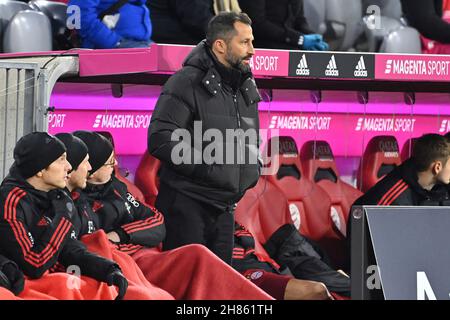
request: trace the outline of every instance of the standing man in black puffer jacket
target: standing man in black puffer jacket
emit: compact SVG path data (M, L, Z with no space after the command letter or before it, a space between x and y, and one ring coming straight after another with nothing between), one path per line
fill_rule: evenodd
M186 59L182 69L170 78L165 85L152 116L148 137L148 151L162 162L160 174L161 186L154 206L165 215L167 233L163 245L164 251L187 244L194 243L204 244L223 260L230 264L232 255L235 205L249 188L253 187L259 178L260 170L258 144L259 134L258 103L261 99L251 72L249 62L254 53L251 21L246 14L222 13L212 19L209 24L206 40L197 45Z

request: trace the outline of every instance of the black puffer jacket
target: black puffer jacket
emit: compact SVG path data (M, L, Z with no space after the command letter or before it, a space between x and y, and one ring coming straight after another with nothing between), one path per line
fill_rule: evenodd
M61 196L57 201L49 199L49 193L37 190L27 183L14 167L10 170L10 174L2 183L0 189L0 252L6 257L14 261L29 278L39 278L48 270L56 270L61 266L66 268L71 265L78 265L83 275L89 276L100 281L106 281L106 277L109 272L120 268L113 262L89 252L83 244L76 239L76 234L70 219L77 213L69 194Z
M210 19L214 16L213 9L213 0L152 0L146 2L150 10L151 20L153 29L152 38L155 42L160 43L189 44L196 44L205 38L207 25Z
M160 181L192 198L222 207L234 204L242 197L246 190L254 186L259 178L258 147L259 123L257 104L261 99L254 80L250 72L244 74L236 69L226 68L218 61L203 40L185 60L184 67L169 79L165 85L152 116L148 137L148 151L162 162ZM178 129L186 129L190 134L191 142L184 142L187 150L183 155L189 158L190 164L175 164L172 159L172 153L179 155L181 145L179 141L172 141L172 133ZM210 142L198 142L195 136L200 136L200 141L208 128L222 134L223 139L215 141L217 147L212 153ZM241 129L246 133L253 133L255 138L251 139L241 134L236 139L226 139L228 129L235 133L237 129ZM201 121L201 129L194 130L195 121ZM203 155L210 155L217 158L217 163L213 158L208 160ZM193 159L196 153L201 159Z

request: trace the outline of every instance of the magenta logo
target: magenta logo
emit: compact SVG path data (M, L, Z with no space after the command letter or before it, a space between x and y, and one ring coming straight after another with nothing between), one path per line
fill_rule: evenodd
M415 80L425 80L430 81L439 80L441 81L450 79L450 58L444 55L438 56L391 56L381 55L376 57L376 78L383 79Z
M278 116L272 116L269 126L269 129L278 129L301 130L312 130L325 131L330 130L331 120L332 118L328 116L292 116L294 115L286 116L280 115Z
M273 116L270 123L269 128L270 129L274 129L276 127L278 116Z
M48 115L48 124L49 128L64 128L66 118L67 114L62 114L52 113Z
M359 118L357 122L357 124L355 130L356 131L361 131L363 124L364 118Z
M99 114L100 115L97 115L95 120L94 123L93 128L97 129L98 128L100 127L101 122L103 115Z
M393 60L387 60L386 64L385 73L386 74L391 74L392 70L392 64Z
M143 128L144 129L148 128L151 119L151 115L147 114L117 114L109 113L107 114L97 114L93 124L91 128L98 129L139 129Z
M370 117L365 117L367 118L359 117L355 127L355 131L360 131L383 132L414 132L415 122L416 124L416 119L412 118L392 118Z
M264 75L283 76L287 76L289 68L289 51L260 50L258 49L255 54L250 60L249 64L255 76L256 75Z
M445 133L449 131L450 131L450 121L446 120L443 120L441 124L441 126L439 130L439 133Z
M277 71L278 69L278 61L279 57L277 56L257 56L259 55L252 57L250 61L250 66L252 70L259 71Z

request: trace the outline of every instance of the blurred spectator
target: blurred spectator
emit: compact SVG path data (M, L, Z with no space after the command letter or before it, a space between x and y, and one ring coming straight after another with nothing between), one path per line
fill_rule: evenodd
M78 5L81 11L81 29L78 31L82 41L82 46L86 48L104 49L113 48L121 48L148 47L151 42L150 38L152 32L149 11L145 4L145 0L118 0L70 0L68 5Z
M255 38L255 47L278 49L327 50L328 45L319 34L314 34L310 29L306 18L304 14L303 4L303 0L281 0L277 1L269 0L239 0L239 4L243 12L247 13L253 21L253 27Z
M151 13L151 18L154 29L153 36L153 40L158 43L187 44L196 44L205 38L206 30L208 23L214 15L213 0L152 0L146 1Z
M404 14L409 24L420 32L422 36L423 53L430 54L450 54L450 18L443 13L449 10L450 6L450 1L446 0L429 0L425 1L405 0L401 0Z

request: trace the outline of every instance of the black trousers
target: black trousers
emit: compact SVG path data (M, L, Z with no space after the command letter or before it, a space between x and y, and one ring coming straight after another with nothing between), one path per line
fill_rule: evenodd
M154 206L165 216L166 236L163 242L163 250L170 250L188 244L202 244L207 247L220 258L231 266L234 241L234 207L220 209L207 203L193 199L162 183L161 183L157 198Z

